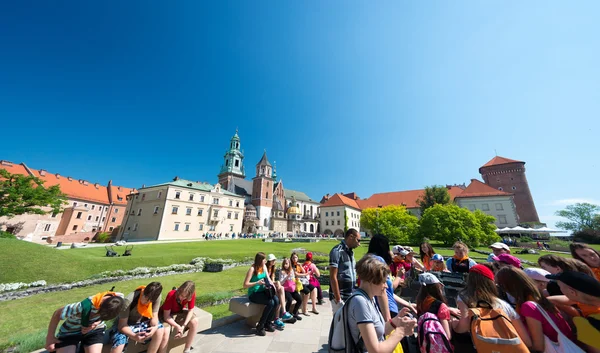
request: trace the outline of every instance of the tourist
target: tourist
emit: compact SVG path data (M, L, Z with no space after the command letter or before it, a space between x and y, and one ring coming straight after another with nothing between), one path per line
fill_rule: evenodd
M298 314L302 302L302 298L300 294L296 289L294 270L292 268L290 259L284 258L282 262L279 281L282 285L284 289L286 298L285 297L286 306L285 310L293 316L292 320L293 319L300 321L302 319ZM290 309L293 301L295 301L295 304L291 312ZM294 323L294 321L290 323Z
M392 248L392 258L393 262L390 266L391 274L396 277L401 279L402 283L406 274L412 267L412 263L407 261L406 260L406 256L409 252L402 247L403 246L397 245Z
M87 298L80 302L72 303L64 306L56 310L53 315L48 326L45 348L48 352L75 352L78 345L82 345L86 353L100 353L102 350L104 337L106 326L105 322L118 316L125 306L125 302L121 293L107 292L103 292ZM64 320L57 337L56 330L60 320Z
M546 270L551 274L557 274L566 271L576 271L585 273L594 276L592 270L583 262L579 260L565 258L552 254L546 254L538 258L538 263L542 269ZM559 284L555 281L549 281L547 285L547 290L550 296L561 295L563 294L560 289Z
M430 261L431 269L432 272L451 272L446 268L446 264L442 255L438 254L434 254L431 259Z
M600 254L598 251L586 244L578 243L570 243L569 247L573 258L581 261L588 265L593 272L596 279L600 281Z
M169 336L169 332L164 329L158 314L160 306L161 300L162 285L158 282L152 282L145 286L141 286L127 296L125 300L126 305L119 315L118 324L113 325L112 336L112 346L111 353L122 353L130 339L137 342L142 343L150 341L147 347L147 353L156 353L162 345L163 341L168 341Z
M564 296L554 297L547 298L554 303L572 305L576 305L578 309L578 314L572 315L577 334L577 340L588 346L588 352L600 352L600 282L592 275L586 274L582 272L566 271L547 276L547 278L557 281Z
M259 251L255 256L254 263L249 269L244 280L243 287L248 289L248 295L250 302L265 305L263 312L258 322L256 329L256 334L260 336L265 336L267 331L272 332L276 331L273 323L276 313L276 309L279 304L279 298L275 292L274 285L270 280L266 266L266 255Z
M417 311L417 315L420 316L427 312L430 312L438 318L443 327L449 341L451 338L450 322L451 316L444 293L443 285L436 275L429 273L423 273L419 275L419 283L422 285L416 297Z
M504 243L502 242L497 242L490 245L491 250L492 248L492 253L488 255L487 262L492 262L494 261L492 257L494 256L498 256L502 254L510 254L511 252L510 247Z
M549 295L547 289L547 285L550 280L545 277L551 273L541 268L529 267L524 270L525 274L531 278L535 283L538 289L543 296L546 297Z
M508 254L504 253L499 255L493 255L491 259L500 265L499 267L510 266L517 268L522 269L521 261L517 258L515 256Z
M313 256L312 252L308 252L306 255L305 261L303 265L305 272L309 272L309 269L312 274L309 278L309 283L315 287L317 291L317 304L322 306L323 302L323 298L321 286L319 280L320 276L320 272L316 266L312 261L313 260Z
M361 234L355 229L351 228L345 234L344 239L337 245L332 248L329 255L330 279L330 296L332 308L334 313L341 307L346 299L350 297L356 285L356 279L355 262L353 250L360 245Z
M449 270L454 273L468 273L470 268L471 268L477 264L474 260L470 259L468 255L469 251L467 245L462 242L458 241L453 245L454 252L454 256L448 259L446 265Z
M546 352L545 336L554 342L558 342L558 334L553 328L551 323L547 321L542 311L546 313L563 334L570 339L574 341L575 337L568 323L563 317L555 305L548 301L540 292L535 282L527 276L525 272L513 266L508 266L499 270L495 277L496 282L500 288L514 299L516 306L516 311L521 317L521 319L531 337L531 344L530 349L539 352Z
M392 318L397 316L399 309L394 297L394 288L390 274L385 279L386 284L385 291L385 295L380 296L376 296L376 301L383 317L384 321L388 321ZM390 254L389 240L383 235L375 235L369 242L368 254L372 255L386 265L388 268L392 262L392 258ZM361 282L364 279L360 278Z
M390 272L387 265L374 257L366 255L356 265L356 271L361 280L360 285L353 297L349 302L346 319L352 341L356 344L362 343L359 348L359 352L369 352L392 353L404 337L413 334L416 324L416 320L406 316L409 310L408 308L402 309L400 314L386 322L377 308L373 299L376 296L385 297L386 280Z
M411 264L411 269L415 269L421 271L425 271L425 267L424 266L419 260L414 257L415 253L415 252L412 247L406 246L403 248L408 252L405 256L405 260L406 262Z
M419 248L419 252L421 260L425 269L425 271L431 271L431 264L430 262L434 254L436 254L436 253L431 245L427 242L423 242L420 246Z
M295 252L290 255L292 269L294 270L294 275L299 279L302 284L302 290L300 291L303 295L302 306L302 314L308 317L307 308L308 301L309 295L311 298L312 310L311 312L315 314L319 314L319 313L316 307L317 298L316 288L311 284L309 279L312 275L312 269L309 268L309 271L305 271L303 267L298 263L298 256Z
M274 323L277 328L282 328L286 326L282 320L289 320L293 318L291 314L287 313L285 309L286 308L285 297L285 292L280 282L276 280L275 275L276 269L275 263L277 259L274 254L269 254L267 258L267 268L268 276L272 283L274 283L276 293L279 299L279 304L276 310L275 318ZM279 318L279 314L281 314L281 318Z
M455 332L460 333L470 332L472 315L469 314L469 308L477 308L483 302L487 303L496 309L501 309L508 317L515 329L521 340L527 347L531 347L531 342L530 337L518 314L508 302L500 299L492 270L488 267L480 264L476 264L469 270L466 283L465 289L460 292L457 298L457 305L461 312L461 319L453 322L453 328Z
M198 320L194 313L196 296L195 289L195 283L192 281L186 281L176 289L171 290L167 295L165 301L161 307L163 323L167 332L167 339L163 341L159 352L165 353L168 345L169 331L169 326L174 328L176 340L182 337L187 330L186 342L184 348L184 353L189 353L191 349L193 341L197 332Z

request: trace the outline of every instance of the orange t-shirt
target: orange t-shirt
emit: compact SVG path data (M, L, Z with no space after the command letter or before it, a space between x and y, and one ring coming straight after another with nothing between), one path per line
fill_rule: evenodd
M597 280L600 281L600 268L591 268Z

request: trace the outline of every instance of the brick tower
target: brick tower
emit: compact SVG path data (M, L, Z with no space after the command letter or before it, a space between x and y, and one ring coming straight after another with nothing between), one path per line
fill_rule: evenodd
M514 200L520 224L529 222L540 223L539 218L528 184L525 173L525 162L510 159L497 156L478 169L485 183L496 189L514 194Z
M265 151L260 161L256 166L256 175L253 179L252 200L252 205L256 206L257 216L260 220L259 229L266 231L268 231L270 226L270 221L273 204L273 193L274 187L273 185L274 181L272 171L272 167L267 158L266 151Z

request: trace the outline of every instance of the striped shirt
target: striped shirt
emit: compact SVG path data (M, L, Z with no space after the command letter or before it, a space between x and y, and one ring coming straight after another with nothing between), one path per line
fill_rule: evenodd
M58 337L79 334L81 334L82 327L81 322L82 306L80 301L76 303L69 304L63 307L61 314L60 319L65 321L61 326L59 332ZM90 326L96 322L100 322L94 331L100 329L104 329L106 326L104 322L100 320L100 318L97 314L99 310L92 305L92 308L90 314L89 324Z
M338 284L342 300L345 300L350 297L356 285L356 279L355 262L353 250L349 248L343 239L339 244L333 247L329 254L330 266L338 269L337 276Z

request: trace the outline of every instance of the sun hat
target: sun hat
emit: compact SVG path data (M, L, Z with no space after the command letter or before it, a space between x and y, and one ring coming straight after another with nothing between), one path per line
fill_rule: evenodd
M423 286L428 285L436 284L438 283L442 283L438 277L431 273L425 272L426 273L419 274L418 280Z
M469 269L469 273L474 272L482 275L493 281L494 281L495 277L494 274L491 269L490 269L486 266L479 264L477 264Z
M550 280L546 278L546 276L551 274L549 272L543 269L530 267L531 268L526 268L524 271L531 279L539 281L547 282Z
M490 245L489 248L498 249L503 249L509 251L510 251L510 248L505 244L501 242L497 242Z
M509 254L501 254L497 256L491 256L494 261L505 263L513 266L517 268L521 268L521 261L517 258Z
M437 253L432 256L431 260L438 261L444 261L443 256L441 254L437 254Z
M587 274L581 272L569 271L565 271L553 275L551 274L546 276L547 279L555 280L560 281L577 291L596 297L600 297L600 282L593 277Z
M277 260L277 259L274 254L268 254L267 261L270 261Z

